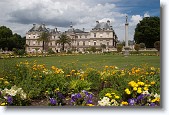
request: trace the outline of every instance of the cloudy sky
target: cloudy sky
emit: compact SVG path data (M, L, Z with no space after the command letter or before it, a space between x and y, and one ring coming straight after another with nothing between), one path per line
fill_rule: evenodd
M142 17L153 16L160 16L160 0L0 0L0 26L4 25L10 28L15 33L17 33L23 36L25 35L27 31L31 28L33 23L40 24L45 23L47 28L52 28L57 27L59 31L66 31L69 27L72 22L74 28L78 28L80 29L85 28L86 31L90 31L95 25L97 20L101 22L101 21L105 21L110 20L113 27L117 35L119 40L124 40L124 30L125 16L128 15L129 27L129 39L133 40L134 30L138 22L144 18Z

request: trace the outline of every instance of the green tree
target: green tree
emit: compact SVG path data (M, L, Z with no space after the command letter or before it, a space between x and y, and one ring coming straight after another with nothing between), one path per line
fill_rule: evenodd
M140 43L140 48L144 49L145 47L145 43Z
M117 44L116 49L117 47L117 52L122 52L123 44Z
M1 47L4 51L6 48L10 49L7 47L11 46L8 44L12 42L10 42L10 38L11 38L13 34L12 35L12 30L11 29L6 27L7 26L1 26L0 29L0 49Z
M105 48L106 50L106 45L105 44L101 44L101 46L100 46L103 52L104 52Z
M135 44L134 47L134 49L138 52L140 49L140 44Z
M160 41L156 41L154 44L154 46L159 52L160 50Z
M68 44L70 47L71 42L71 38L65 34L64 33L59 36L59 40L56 40L56 43L61 44L62 48L61 47L61 51L64 51L65 49L65 44Z
M41 36L36 40L41 41L42 41L42 50L46 52L48 49L48 44L50 40L50 34L47 32L43 32L39 35Z
M158 17L146 17L141 21L139 22L141 23L138 23L135 29L134 39L136 44L145 43L145 46L148 48L153 48L154 46L155 41L160 41L160 18Z
M26 42L26 37L22 37L18 34L17 33L13 34L11 29L4 26L1 26L0 29L0 49L2 48L3 50L7 49L11 51L12 51L13 48L20 49L24 49L24 46Z

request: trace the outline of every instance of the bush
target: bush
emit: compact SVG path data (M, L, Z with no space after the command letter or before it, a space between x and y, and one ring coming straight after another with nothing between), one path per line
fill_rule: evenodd
M81 91L82 90L88 90L86 91L90 90L91 84L92 83L86 80L81 80L77 79L79 80L74 80L70 81L69 87L69 91L75 93L77 93Z
M140 48L144 49L145 47L145 43L140 43Z
M159 52L160 50L160 41L156 41L154 44L154 46Z
M117 52L122 52L123 45L121 44L117 44L116 49L117 47Z
M55 54L55 52L51 49L53 48L49 48L48 50L48 54Z
M119 95L119 92L116 90L112 88L104 88L103 90L99 92L99 98L102 98L106 95L104 94L110 93L114 93L118 95Z
M140 49L140 45L139 44L135 44L134 47L134 49L138 52Z

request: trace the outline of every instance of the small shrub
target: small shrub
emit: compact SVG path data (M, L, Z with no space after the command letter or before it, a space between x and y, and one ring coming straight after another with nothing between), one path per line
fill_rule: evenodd
M154 46L159 52L160 50L160 41L156 41L154 44Z
M55 54L55 52L51 49L53 48L49 48L48 50L48 54Z
M117 44L116 49L117 47L117 52L122 52L123 45L121 44Z
M138 52L140 49L140 45L139 44L135 44L134 47L134 49Z

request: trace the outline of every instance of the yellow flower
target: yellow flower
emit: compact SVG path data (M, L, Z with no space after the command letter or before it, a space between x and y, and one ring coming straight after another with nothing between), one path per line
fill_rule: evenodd
M7 85L10 83L8 81L4 81L4 84Z
M133 90L136 91L137 91L137 87L134 87Z
M141 94L139 93L142 93L142 90L138 89L137 92L137 93Z
M108 68L108 66L105 66L105 68Z
M1 103L1 106L3 106L7 105L7 103Z
M3 78L0 78L0 80L3 80Z
M128 105L128 102L124 101L122 101L121 104L124 105Z
M106 94L104 95L108 97L112 95L110 93L106 93Z
M59 91L59 88L56 88L55 91Z
M154 85L156 83L153 81L149 84Z
M120 97L115 95L115 99L119 99Z
M87 106L95 106L92 104L87 104Z
M147 91L148 91L148 87L144 87L144 90Z
M144 82L138 82L137 84L141 86L144 86Z
M128 94L128 95L132 93L130 91L127 87L125 90L126 94Z
M56 69L55 66L52 66L51 69L55 70Z
M157 99L156 98L150 101L153 103L156 102Z

